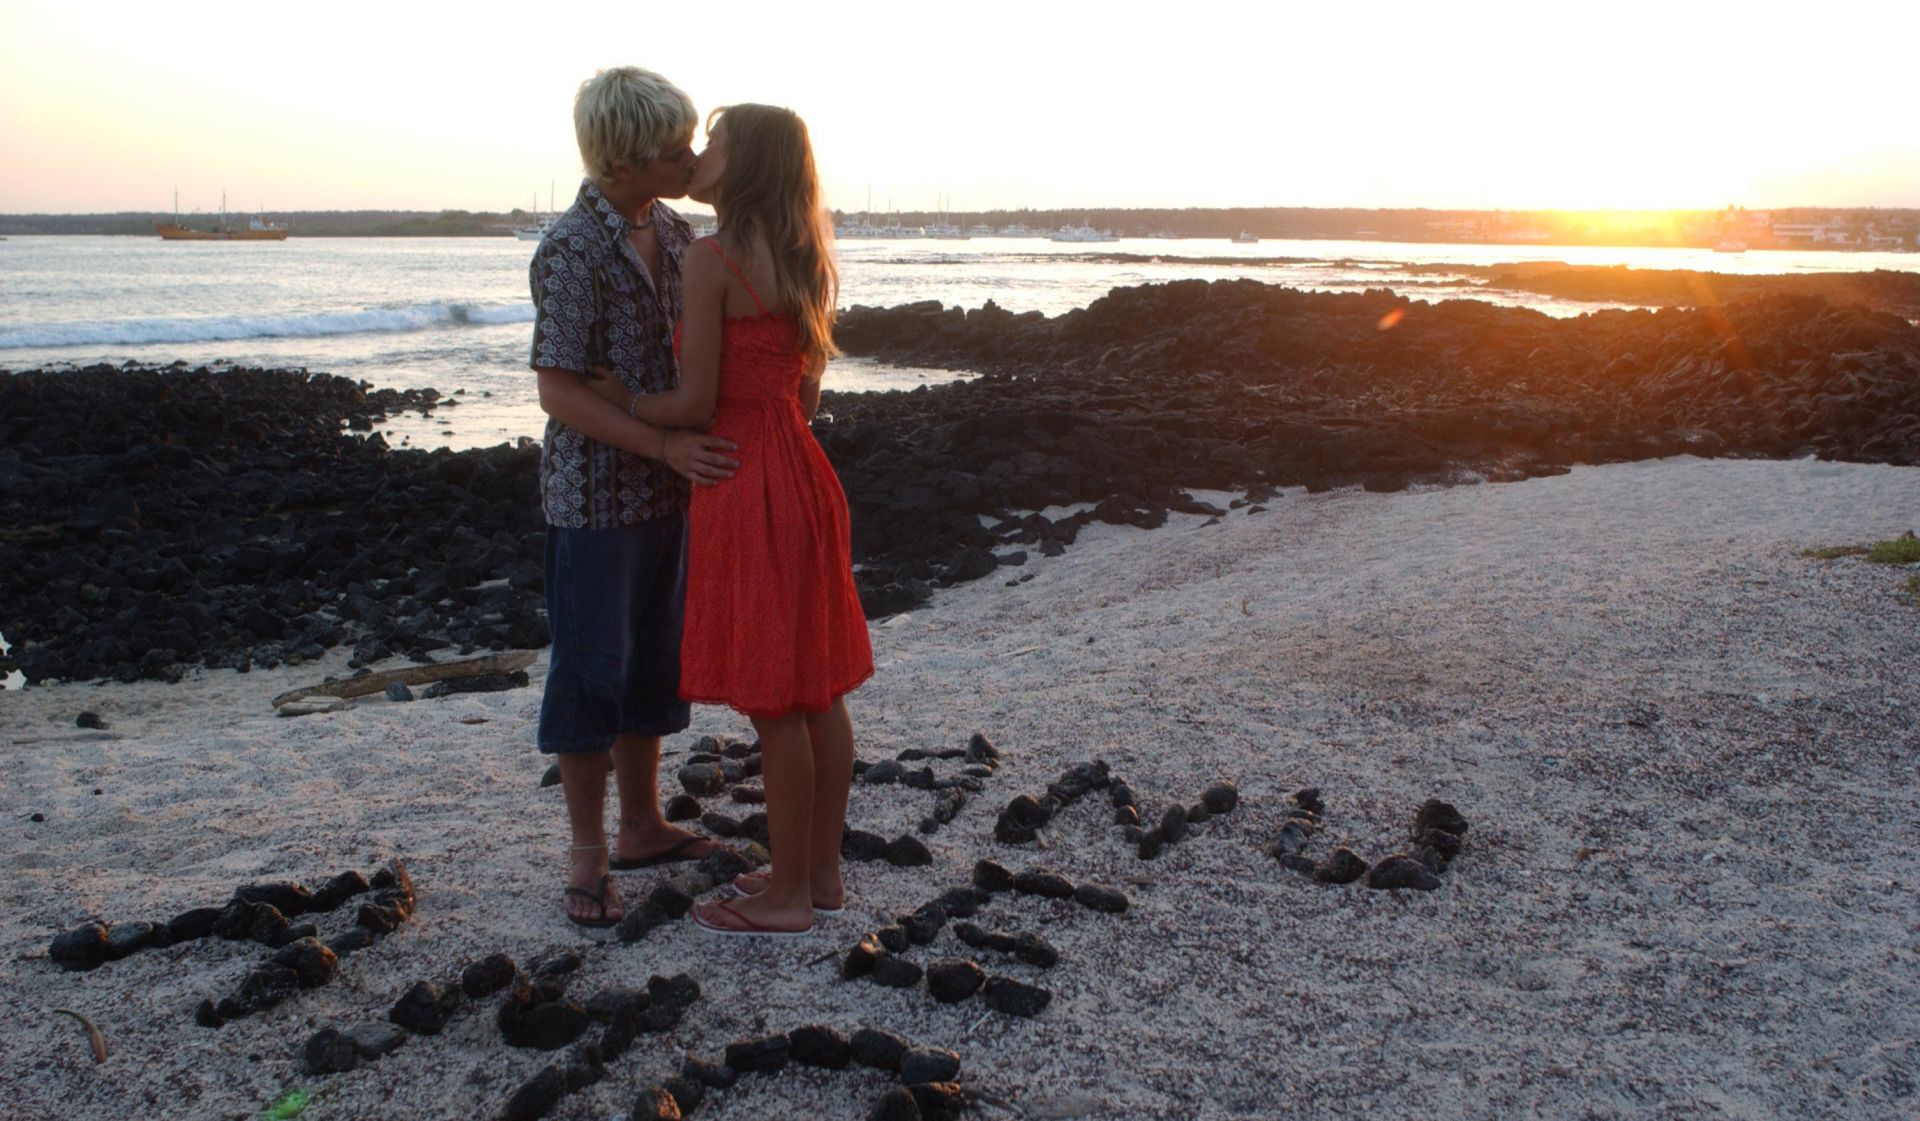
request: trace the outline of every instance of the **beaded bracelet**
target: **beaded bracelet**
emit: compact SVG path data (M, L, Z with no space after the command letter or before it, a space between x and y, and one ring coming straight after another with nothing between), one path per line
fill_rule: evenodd
M640 398L638 394L631 395L629 410L628 410L630 418L638 420L637 411Z

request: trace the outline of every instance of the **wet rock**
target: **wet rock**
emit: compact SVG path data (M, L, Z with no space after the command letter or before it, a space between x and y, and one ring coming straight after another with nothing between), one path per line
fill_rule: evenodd
M973 884L990 893L1000 893L1012 890L1015 884L1015 875L1009 870L997 862L982 859L975 864L972 873Z
M436 1035L445 1025L460 1004L459 989L427 981L419 981L414 984L389 1011L388 1020L417 1034Z
M704 812L700 802L689 794L682 793L674 796L668 803L665 809L665 818L670 822L681 822L699 818Z
M1005 949L1022 962L1040 968L1052 968L1059 960L1059 951L1038 934L1028 931L1023 931L1013 937L1011 946ZM990 943L996 950L1004 947L998 939L990 939Z
M854 1032L850 1040L850 1056L853 1061L865 1066L890 1072L898 1071L902 1059L909 1049L907 1042L897 1034L883 1030L863 1027Z
M984 764L970 763L961 767L961 774L965 776L983 779L990 777L995 773L992 767Z
M154 939L154 924L142 921L115 923L108 928L104 959L110 961L120 960L148 946Z
M1384 890L1413 889L1431 891L1442 885L1440 879L1424 865L1405 854L1396 853L1383 859L1367 872L1364 883L1369 888Z
M896 922L906 933L910 942L915 945L925 945L931 943L947 920L946 912L939 904L930 902L905 915L897 917Z
M784 1068L791 1056L791 1043L787 1034L775 1034L767 1036L730 1043L725 1048L725 1064L740 1072L771 1072Z
M921 966L903 957L889 955L874 963L870 976L874 983L893 988L909 988L919 983L924 971Z
M823 1025L806 1025L792 1030L789 1034L792 1061L807 1065L838 1070L848 1066L852 1058L850 1041L839 1030Z
M905 1086L896 1086L885 1093L868 1115L867 1121L924 1121L922 1112L910 1089Z
M1367 863L1349 848L1341 845L1324 862L1312 869L1313 876L1322 883L1337 885L1352 883L1365 875L1368 869Z
M924 843L909 834L904 834L887 843L882 855L888 863L897 867L912 867L930 865L933 861L932 855Z
M961 1067L961 1058L955 1051L928 1047L917 1047L908 1050L901 1057L899 1071L901 1082L908 1084L950 1082L958 1078Z
M328 1026L319 1030L303 1044L300 1054L301 1068L309 1075L318 1076L345 1072L357 1069L363 1058L345 1034Z
M1177 843L1185 837L1188 831L1188 821L1185 807L1174 806L1169 808L1164 812L1159 825L1159 832L1166 843Z
M1417 837L1432 829L1460 837L1468 831L1469 823L1452 804L1437 799L1427 799L1416 813L1411 835Z
M1156 828L1146 833L1137 843L1137 855L1144 860L1151 860L1157 858L1163 851L1165 844L1165 839L1160 829Z
M305 937L292 942L275 952L268 960L293 970L302 988L317 988L332 980L338 970L338 956L314 937Z
M740 831L739 822L735 819L717 812L706 812L700 819L701 826L715 837L731 839L738 836Z
M1138 803L1137 797L1129 784L1123 781L1116 781L1109 788L1109 797L1111 805L1116 809L1130 806L1137 807Z
M717 764L689 764L679 769L677 777L686 793L695 797L707 797L720 794L726 787L727 782L724 770Z
M962 959L947 958L934 961L926 967L925 975L930 994L941 1003L954 1003L972 996L985 982L985 973L976 963Z
M492 995L511 985L517 973L517 968L512 958L504 953L495 953L469 965L462 972L460 986L465 996L476 999Z
M1124 893L1115 888L1105 885L1083 883L1075 889L1073 897L1075 901L1092 910L1113 914L1125 913L1128 907L1128 900Z
M737 804L758 805L764 804L766 800L764 788L759 786L745 785L737 785L730 788L729 794L732 801Z
M1201 796L1202 803L1212 812L1218 814L1229 814L1237 807L1239 796L1238 788L1229 781L1219 780L1206 787Z
M1207 822L1212 816L1211 812L1203 802L1197 802L1187 807L1185 816L1189 825L1201 824Z
M1017 893L1025 895L1038 895L1046 898L1069 899L1075 895L1075 885L1064 876L1044 869L1028 869L1016 874L1014 888Z
M887 839L875 833L856 829L847 829L843 832L842 845L842 853L847 859L864 862L883 859L888 843Z
M1126 805L1115 809L1114 823L1123 826L1138 826L1141 820L1138 808L1132 805Z
M1024 1017L1038 1016L1051 1000L1051 994L1048 990L1004 976L994 976L987 979L984 989L984 999L989 1007L1003 1014Z

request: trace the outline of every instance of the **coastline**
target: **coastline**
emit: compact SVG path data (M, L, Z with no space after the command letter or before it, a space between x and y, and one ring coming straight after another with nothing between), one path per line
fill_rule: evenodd
M560 948L590 946L574 992L689 971L704 993L677 1028L644 1040L557 1115L608 1118L690 1054L712 1057L727 1041L810 1023L882 1027L962 1055L961 1081L1043 1117L1639 1115L1651 1110L1879 1118L1909 1105L1920 1032L1914 1009L1913 700L1920 692L1920 611L1899 591L1903 569L1802 557L1802 549L1880 539L1920 524L1920 469L1882 465L1685 458L1596 467L1505 485L1281 493L1220 517L1174 511L1157 531L1093 522L1064 556L1031 558L1020 577L958 585L873 628L880 675L855 698L863 759L993 737L1006 763L952 825L928 839L931 867L848 866L853 908L798 946L722 944L676 923L635 944L596 946L560 921L553 892L565 830L530 740L542 664L531 688L277 720L265 702L277 690L344 669L344 651L274 672L197 671L179 684L59 685L5 695L7 878L0 936L11 1006L0 1091L20 1109L71 1116L254 1116L295 1085L316 1091L306 1117L489 1116L553 1055L501 1046L488 1003L360 1071L314 1079L297 1073L297 1049L317 1027L377 1021L405 988L502 949L523 963ZM196 1000L232 988L254 957L218 939L137 954L89 973L61 973L43 958L49 937L90 915L125 921L218 902L239 883L367 867L395 855L408 861L421 894L415 922L344 962L337 982L214 1032L191 1022ZM978 857L1122 886L1132 906L1118 917L1038 898L996 904L989 924L1039 929L1062 953L1052 970L982 962L1053 990L1051 1007L1029 1020L836 977L818 958L966 877ZM1043 850L991 841L997 807L1095 755L1124 771L1150 808L1189 798L1215 777L1238 782L1243 804L1149 863L1120 843L1103 805L1062 812ZM1264 853L1297 787L1323 789L1327 821L1316 851L1347 843L1371 860L1392 849L1423 798L1447 798L1472 822L1462 855L1431 895L1320 886ZM888 1083L879 1074L794 1070L711 1095L700 1117L863 1116ZM887 836L914 829L928 795L857 784L850 822ZM113 1057L97 1068L59 1006L82 1010L104 1030ZM692 733L741 733L734 719L702 709ZM945 932L914 957L975 956ZM105 717L103 733L72 728L81 708ZM671 740L668 775L694 744L691 734ZM629 900L661 876L622 875Z

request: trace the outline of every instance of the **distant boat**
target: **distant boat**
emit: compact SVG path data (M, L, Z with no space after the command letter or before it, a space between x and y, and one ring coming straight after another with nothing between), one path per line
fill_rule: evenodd
M557 215L549 214L544 216L537 225L516 228L513 233L519 240L528 241L538 241L544 238L557 222Z
M1258 244L1260 239L1248 231L1242 230L1236 236L1232 238L1233 243L1240 244Z
M931 239L952 240L968 240L971 236L969 232L955 225L943 222L925 228L925 236Z
M1056 242L1115 242L1119 238L1108 230L1094 230L1084 220L1082 225L1077 227L1063 225L1050 236L1050 240Z
M1026 238L1044 236L1043 232L1028 227L1023 224L1015 223L1001 229L997 236L1009 238Z
M258 214L250 220L247 228L229 228L226 210L226 199L223 193L219 228L209 231L197 230L179 225L177 191L176 193L174 222L153 222L156 233L164 240L200 241L205 240L221 241L226 240L267 241L285 240L288 235L287 225L269 223L263 214Z

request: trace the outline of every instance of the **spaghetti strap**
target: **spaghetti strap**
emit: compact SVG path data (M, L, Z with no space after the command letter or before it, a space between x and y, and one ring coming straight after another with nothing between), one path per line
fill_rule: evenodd
M720 258L723 263L745 289L761 315L768 315L768 310L741 269L729 258L716 240L710 240L706 242Z

